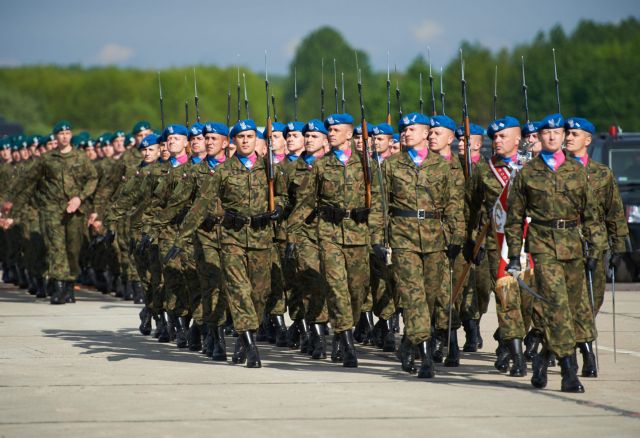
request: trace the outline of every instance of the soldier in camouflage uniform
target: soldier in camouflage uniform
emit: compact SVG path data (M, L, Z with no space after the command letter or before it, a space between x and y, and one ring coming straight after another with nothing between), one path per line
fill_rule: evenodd
M611 251L612 266L616 263L616 255L626 251L625 242L628 238L629 232L622 201L616 180L610 168L589 158L587 150L596 132L595 126L589 121L583 118L574 117L568 119L565 124L566 136L566 149L569 154L586 168L589 184L597 202L598 213L597 222L601 227L603 236L607 237L606 248ZM593 314L597 314L603 303L606 283L606 256L605 251L598 261L596 269L592 271L593 299ZM591 342L578 342L577 346L582 354L583 360L582 377L597 377L597 369L595 357ZM590 316L578 315L578 318L589 320Z
M47 252L48 275L53 285L51 304L62 304L66 302L75 302L73 287L75 280L79 273L79 254L81 239L81 229L84 222L85 213L82 203L95 191L97 176L95 169L84 154L72 148L70 141L72 136L71 125L67 120L56 123L53 130L58 142L58 149L48 154L42 159L37 161L29 170L23 186L11 196L16 205L33 196L40 214L40 222Z
M255 151L256 143L256 126L253 120L241 120L233 128L230 135L237 149L234 158L226 160L212 176L208 178L200 189L199 195L189 212L169 254L175 255L193 232L205 222L209 215L222 216L220 263L222 268L224 291L235 329L240 334L232 360L235 364L246 362L247 367L262 367L254 335L261 322L270 285L271 250L273 243L272 222L281 219L286 198L283 193L281 176L277 171L274 183L275 193L275 211L268 211L267 183L267 172L265 160L258 157Z
M567 159L562 149L564 138L564 118L559 114L553 114L542 119L540 131L542 150L539 156L530 161L516 176L508 197L509 209L505 226L509 259L507 270L511 272L521 271L520 260L524 224L527 216L531 218L526 241L527 250L534 258L535 290L547 300L542 305L544 330L546 347L559 358L562 376L561 391L566 392L584 392L584 388L577 376L577 366L574 355L576 342L592 342L596 335L595 324L590 312L585 279L585 265L581 232L589 249L587 256L587 267L594 269L602 251L603 240L602 231L597 223L598 212L596 200L589 186L587 170L573 159ZM546 361L539 355L535 355L533 363L532 386L543 389L547 385Z
M414 350L419 349L421 362L418 378L432 378L435 374L431 351L432 325L441 332L448 331L448 313L441 314L433 311L437 306L447 310L449 303L449 277L448 260L454 259L460 251L464 225L463 198L457 194L450 166L438 153L428 148L430 118L418 113L411 113L404 116L399 123L399 129L404 135L406 150L386 160L383 165L390 217L390 242L393 260L393 271L397 292L403 305L403 316L405 330L400 351L403 371L415 373ZM430 321L435 314L436 321Z

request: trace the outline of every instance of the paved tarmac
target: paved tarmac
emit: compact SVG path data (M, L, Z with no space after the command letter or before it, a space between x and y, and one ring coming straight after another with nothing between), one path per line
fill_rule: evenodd
M199 353L183 351L138 334L138 306L92 291L77 291L78 303L56 307L7 285L0 285L0 437L88 436L260 436L264 437L311 436L389 437L410 435L431 436L517 437L522 436L640 436L640 284L617 288L617 360L614 364L611 301L610 293L598 318L600 378L582 380L586 394L561 394L559 367L551 368L547 390L533 390L529 378L512 378L498 373L492 366L496 344L491 336L497 325L493 302L481 325L485 346L479 353L463 353L460 368L437 367L437 378L426 382L402 372L393 355L367 347L358 347L360 368L347 370L327 360L314 362L299 353L261 343L262 370L212 362ZM233 347L233 338L227 338L229 357Z

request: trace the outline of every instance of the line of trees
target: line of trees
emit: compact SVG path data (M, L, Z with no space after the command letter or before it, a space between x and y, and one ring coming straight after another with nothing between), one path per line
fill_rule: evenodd
M485 125L493 119L494 71L498 65L498 117L509 114L524 120L524 108L521 90L521 57L525 57L530 116L535 120L556 110L552 49L556 48L562 109L565 116L578 115L590 118L602 132L614 122L627 131L640 130L640 85L636 79L640 68L640 20L629 18L617 23L596 23L585 19L568 36L560 26L540 33L529 43L493 52L479 43L464 41L461 45L464 54L469 110L472 121ZM27 132L46 133L58 118L71 119L77 127L97 134L105 130L128 129L139 119L149 119L155 127L160 125L157 71L110 67L90 68L43 65L0 69L0 115L9 121L22 123ZM322 27L309 34L299 45L287 75L271 77L271 92L275 96L279 120L293 119L294 68L297 74L298 119L320 118L320 88L323 81L325 90L325 114L335 112L333 59L336 63L338 92L341 100L341 78L344 73L346 110L359 117L359 108L356 81L355 49L334 28ZM201 119L225 121L227 116L227 93L231 92L231 123L237 120L236 68L222 69L214 66L196 65ZM392 91L392 119L397 122L396 82L401 90L402 109L405 113L418 110L420 73L423 77L424 112L429 113L431 109L428 62L423 55L418 55L404 72L391 71ZM167 123L185 123L184 102L188 99L191 122L195 121L193 77L193 67L162 69L161 74ZM386 71L373 71L367 53L358 51L367 115L373 123L385 120L387 106ZM443 81L446 94L446 114L461 121L460 62L456 52L443 70ZM251 115L260 124L265 120L264 72L253 72L240 65L240 74L245 73ZM442 112L439 97L440 74L434 67L433 72L438 113ZM324 78L320 67L324 59ZM242 118L246 112L242 103Z

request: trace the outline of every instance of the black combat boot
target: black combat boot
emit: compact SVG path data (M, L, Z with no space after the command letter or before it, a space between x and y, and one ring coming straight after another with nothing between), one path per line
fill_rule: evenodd
M341 362L343 358L343 349L341 337L338 333L334 333L332 341L332 345L331 360L333 362Z
M222 325L217 327L210 330L213 335L213 348L211 356L212 360L217 361L227 361L226 349L225 330L224 325Z
M432 359L430 349L430 345L428 341L424 341L417 345L421 360L421 365L418 371L418 378L433 378L435 375L434 365Z
M259 353L258 348L254 340L254 335L252 331L246 331L242 334L242 338L246 352L246 368L261 368L261 362Z
M366 312L361 312L358 322L356 324L353 334L355 342L363 343L367 334L367 329L368 323L367 319Z
M207 324L204 326L206 329L206 333L204 337L202 349L201 353L208 357L212 357L214 339L213 332L216 331L216 327L209 324Z
M444 342L442 338L443 333L436 331L432 328L431 333L436 333L430 338L431 346L431 350L432 358L435 363L442 363L444 358L444 351L443 353L444 346Z
M577 344L578 348L579 348L582 355L583 361L583 365L581 373L582 377L591 378L596 378L598 375L597 368L596 359L592 345L592 342L582 342Z
M525 350L524 354L527 361L532 361L533 357L537 354L539 346L541 345L543 339L543 335L539 331L532 329L527 334L524 339Z
M365 328L365 332L363 338L363 342L362 340L363 345L368 345L373 344L373 336L374 328L373 311L368 311L364 313L366 323Z
M284 317L283 315L274 315L270 318L272 318L272 324L275 330L276 337L275 338L275 345L278 347L288 347L287 336L287 329Z
M400 331L400 314L401 316L403 310L402 308L398 308L392 317L391 320L394 333L399 333Z
M190 351L200 351L202 348L202 327L194 321L189 329L188 336L188 347Z
M144 304L145 298L144 286L143 286L142 282L138 281L135 281L131 283L133 291L133 300L135 304Z
M37 291L37 287L34 276L28 275L28 293L31 295L36 295Z
M483 340L480 329L480 320L477 320L476 323L477 330L478 344L478 350L481 350L483 347Z
M465 343L463 346L463 352L476 352L478 348L478 331L477 320L467 320L462 322L465 333Z
M358 368L358 363L354 341L352 329L348 329L341 333L341 337L343 348L343 361L342 363L343 367Z
M526 376L527 372L527 367L526 362L523 351L523 344L522 339L517 338L509 341L509 350L511 355L512 365L510 372L510 376L515 377L522 377Z
M109 294L113 291L115 291L114 286L114 281L115 281L113 273L112 273L108 270L104 272L104 290L101 292L104 294Z
M569 355L559 359L561 370L562 379L561 382L561 392L580 393L585 393L585 388L578 379L573 356Z
M125 289L125 284L123 281L122 276L118 275L119 276L116 276L113 282L113 291L115 292L115 296L118 298L122 298L124 297Z
M232 363L237 364L243 364L246 360L246 349L244 345L243 336L239 336L236 340L235 345L234 352L232 356Z
M151 321L152 317L151 312L148 308L144 307L139 313L140 323L139 330L141 334L146 336L151 334Z
M401 365L402 370L412 374L416 372L415 363L414 347L413 345L406 336L403 336L401 342L399 350Z
M547 356L547 366L550 367L555 367L556 365L556 357L554 353L549 352Z
M547 357L548 353L546 349L542 347L542 349L539 353L535 354L532 360L532 374L531 383L534 387L538 389L542 389L546 387L547 383L547 372L548 366Z
M154 334L160 343L165 343L170 342L170 337L168 325L167 318L164 311L160 311L160 313L156 322L157 325L155 334Z
M393 329L393 324L391 319L387 320L381 320L379 321L383 321L383 325L384 323L382 334L383 332L382 343L382 350L385 352L394 352L396 348L395 337L395 333Z
M325 324L313 324L312 327L308 351L313 359L325 359L326 357L325 329Z
M17 276L17 286L22 289L28 289L28 283L25 270L18 265L16 265L15 270L16 268Z
M448 350L447 355L444 361L445 367L458 367L460 364L460 354L457 335L457 330L452 329L450 333L450 344Z
M176 344L177 348L188 348L188 329L189 325L188 321L186 317L174 317L173 321L174 321L176 329Z
M265 342L269 341L269 337L268 335L270 327L270 319L268 316L264 316L262 323L259 326L256 335L255 340L258 342ZM274 337L274 341L275 343L275 339Z
M300 332L299 336L300 352L304 354L309 352L309 341L311 329L304 318L299 321L299 332Z
M300 320L294 320L287 330L287 345L289 349L297 349L300 345Z
M133 282L131 281L126 281L124 287L124 291L123 300L129 301L133 301L134 299L134 295Z
M154 322L155 322L155 329L152 333L152 337L156 339L160 336L160 333L162 329L162 321L161 316L154 313L152 313L152 317Z
M502 373L506 373L508 369L509 365L510 353L508 346L502 341L500 341L497 349L496 350L496 355L497 357L495 363L494 361L494 366L498 371Z
M65 302L68 303L76 303L74 286L74 281L66 281L64 282L65 292Z
M237 337L237 333L234 329L232 317L231 317L230 313L227 313L226 321L225 322L224 326L225 330L225 334L226 336L230 336L234 335L234 337ZM258 339L255 340L259 341Z
M46 290L46 283L44 278L42 277L36 277L36 286L37 290L36 294L36 298L45 298L47 297Z
M65 304L65 282L58 280L54 279L50 280L52 288L51 296L50 300L50 304Z
M96 270L95 269L90 267L91 268L87 268L87 277L88 285L92 286L97 287L98 283Z

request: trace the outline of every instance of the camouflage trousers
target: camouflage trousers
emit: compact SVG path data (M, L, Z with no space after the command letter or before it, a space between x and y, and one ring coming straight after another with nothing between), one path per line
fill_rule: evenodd
M151 310L153 314L158 315L163 309L164 295L162 285L162 267L160 259L158 245L155 243L150 246L148 251L142 254L136 252L132 255L138 275L142 283L145 294L145 306Z
M327 323L329 318L326 301L328 286L325 279L321 273L319 249L318 245L314 241L306 240L296 245L294 255L295 270L291 287L291 299L288 301L290 317L294 320L304 318L309 324L318 323Z
M65 281L75 281L80 272L79 256L83 237L82 230L84 225L85 219L83 214L78 212L73 214L48 212L40 211L40 225L45 247L47 248L47 271L50 279Z
M365 292L365 297L361 312L372 311L379 319L388 320L395 314L397 301L395 290L395 281L393 277L391 266L388 266L381 260L373 254L369 254L370 264L370 286Z
M321 271L327 283L327 306L332 327L335 333L340 333L350 329L354 326L354 322L359 318L364 297L369 281L369 267L368 246L364 245L352 246L345 246L326 241L321 241L320 248Z
M535 283L537 292L547 299L552 304L541 303L545 341L549 349L559 357L565 357L573 354L576 342L586 342L593 341L596 336L595 327L590 307L586 286L584 264L584 260L580 258L572 260L558 260L553 256L538 254L534 256L534 269Z
M396 286L396 290L403 304L403 319L405 326L405 334L412 344L417 344L429 339L431 335L432 318L436 330L448 331L448 312L435 312L436 306L440 309L448 309L449 303L449 289L450 279L449 266L446 254L442 251L431 253L419 253L406 250L394 249L392 254L393 262L393 274Z
M606 280L607 262L606 253L598 262L596 267L592 274L593 289L595 306L595 310L596 316L603 304L605 295Z
M255 331L261 322L264 314L266 299L270 286L270 279L272 256L271 249L250 249L232 245L223 245L221 251L221 262L225 295L236 332Z
M521 292L517 281L509 275L505 276L500 279L496 279L500 257L498 250L490 250L487 254L491 275L491 282L496 298L496 310L499 328L498 335L499 340L506 341L519 338L521 339L526 335L521 305L521 294L527 292Z
M540 302L536 300L529 294L521 290L521 310L525 331L531 330L542 334L543 329L542 312ZM531 269L525 271L523 275L523 279L527 285L533 285L535 280L533 270Z
M479 265L472 264L466 281L463 287L463 291L455 304L458 310L461 321L478 320L487 312L490 299L491 290L491 275L489 269L488 257L484 256ZM465 263L456 261L454 272L456 280L461 275L460 271L464 267Z
M194 241L194 249L197 271L199 278L200 290L202 291L200 302L193 311L193 319L199 325L206 324L212 327L223 325L226 319L226 311L227 303L223 292L222 272L220 254L220 250L215 246L210 238L199 232L197 237Z
M271 287L266 300L266 306L265 310L268 315L283 315L286 311L286 304L285 291L287 288L287 280L291 278L290 268L291 264L284 261L284 253L286 249L286 242L279 241L272 246L271 253Z
M47 269L46 262L46 249L42 233L41 232L38 218L36 217L24 224L25 233L24 264L30 275L36 277L43 277L45 274Z
M189 243L182 248L179 254L165 265L163 267L162 274L163 278L164 300L163 304L164 308L167 312L171 312L176 316L190 316L200 301L201 297L200 285L196 268L193 245ZM160 260L164 257L172 246L174 241L173 233L169 233L160 237L158 246Z
M117 248L119 264L119 273L122 277L124 281L139 281L138 275L133 258L129 251L130 241L133 235L130 224L129 218L127 217L116 224L116 238L114 242Z

